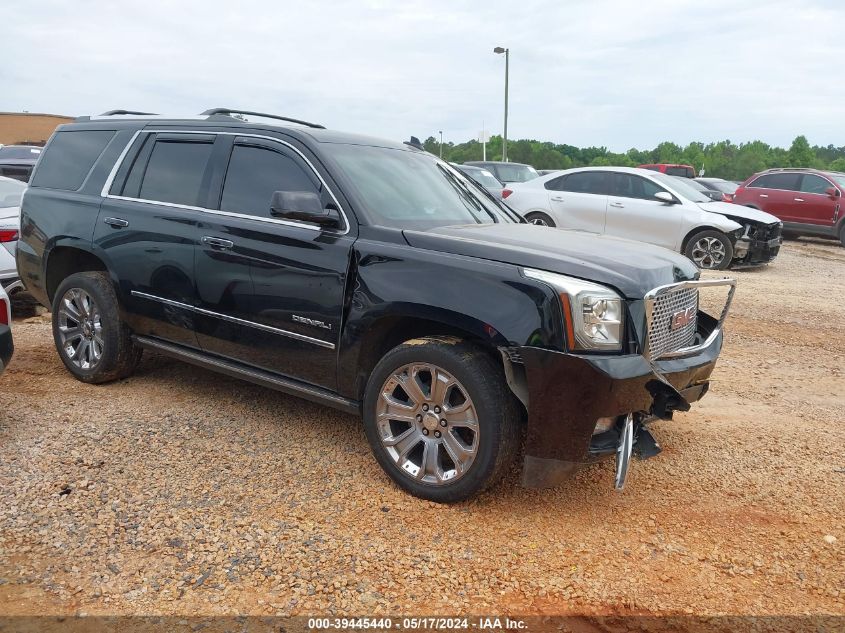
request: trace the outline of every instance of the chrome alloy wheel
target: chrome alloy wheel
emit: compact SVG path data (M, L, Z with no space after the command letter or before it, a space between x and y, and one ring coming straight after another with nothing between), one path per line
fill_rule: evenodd
M443 485L459 478L469 470L477 455L479 443L479 425L475 406L462 384L442 368L426 363L415 363L400 367L388 377L381 389L376 412L379 437L387 453L397 466L411 478L428 484Z
M691 253L693 260L699 268L708 269L715 269L723 262L726 256L726 251L724 245L719 239L712 237L703 237L694 243Z
M63 295L58 312L58 328L62 351L71 363L83 370L93 369L99 362L102 356L104 348L100 311L92 297L82 289L76 288L71 288Z

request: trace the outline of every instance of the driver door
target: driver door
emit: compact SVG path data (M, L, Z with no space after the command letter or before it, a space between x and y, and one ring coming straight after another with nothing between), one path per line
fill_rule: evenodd
M302 191L318 193L326 205L340 206L320 176L298 151L284 142L244 135L233 138L217 155L219 171L215 179L219 190L216 208L205 213L199 231L196 260L197 292L204 312L197 333L203 350L332 390L336 389L336 361L343 309L343 299L354 235L342 214L340 227L322 228L310 223L281 219L271 214L271 201L274 191Z
M683 212L679 205L670 205L655 199L653 194L666 190L652 181L637 175L619 172L610 172L610 193L608 197L606 231L607 234L657 245L676 250L683 221Z

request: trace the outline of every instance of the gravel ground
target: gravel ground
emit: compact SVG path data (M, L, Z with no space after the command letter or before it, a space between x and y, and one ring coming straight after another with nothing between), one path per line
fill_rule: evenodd
M391 484L372 459L359 421L353 417L148 353L132 379L99 387L73 381L56 356L46 316L19 316L15 323L16 356L0 384L0 614L446 614L803 614L845 614L845 392L842 374L845 354L845 250L830 241L787 242L778 261L765 269L735 272L739 286L724 351L709 395L690 412L653 426L665 452L646 462L635 462L624 494L612 491L612 463L593 465L559 489L534 491L518 488L514 477L478 499L455 506L440 506L408 497Z

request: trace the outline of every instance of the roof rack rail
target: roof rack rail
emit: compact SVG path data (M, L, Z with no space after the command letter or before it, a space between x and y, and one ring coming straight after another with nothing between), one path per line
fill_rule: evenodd
M325 126L318 124L297 119L283 116L266 113L252 111L224 108L213 108L200 113L201 116L227 115L236 114L248 115L264 117L304 125L308 127L319 129L325 129Z
M99 115L100 116L126 115L144 115L157 116L156 113L136 111L132 110L117 109L115 110L110 110Z

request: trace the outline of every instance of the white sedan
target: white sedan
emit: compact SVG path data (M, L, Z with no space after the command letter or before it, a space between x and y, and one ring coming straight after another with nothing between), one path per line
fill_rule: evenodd
M508 204L532 222L549 226L612 235L662 246L684 254L704 269L723 269L733 265L766 263L774 259L780 249L782 224L775 216L750 208L712 200L680 178L642 169L617 167L588 167L555 172L524 183L509 183L502 193Z
M4 287L9 294L23 288L18 276L16 265L16 247L19 236L20 224L20 208L22 196L27 186L24 182L0 176L0 286Z

